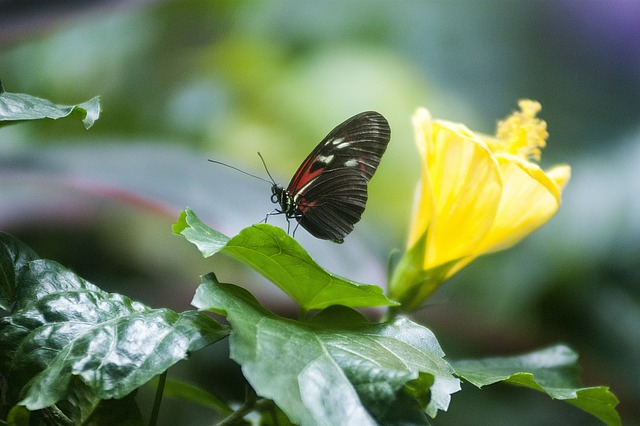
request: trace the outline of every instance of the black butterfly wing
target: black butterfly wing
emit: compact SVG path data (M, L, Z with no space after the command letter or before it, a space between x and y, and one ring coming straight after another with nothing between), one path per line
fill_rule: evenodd
M298 211L302 214L297 216L298 223L317 238L326 239L341 243L346 235L352 231L355 223L359 221L365 208L367 197L367 181L361 175L348 171L333 170L325 172L321 181L314 182L303 195L299 197Z
M296 217L301 226L318 238L341 242L353 229L354 224L358 222L365 208L367 199L367 184L375 172L390 139L390 128L385 118L378 113L369 111L361 113L345 121L330 132L311 153L296 172L287 190L297 208Z

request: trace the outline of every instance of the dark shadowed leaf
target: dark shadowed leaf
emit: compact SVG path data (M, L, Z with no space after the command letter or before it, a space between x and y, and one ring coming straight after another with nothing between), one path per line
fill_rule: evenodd
M171 397L180 399L209 408L225 416L233 413L233 410L229 408L229 406L214 395L194 385L180 381L171 379L167 379L163 393L164 397ZM155 386L157 385L157 380L155 380L151 383Z
M552 398L565 401L593 415L608 425L615 426L622 424L620 418L615 409L619 401L608 387L581 387L578 375L577 354L568 347L561 345L552 347L527 354L518 356L489 358L477 360L464 360L452 362L458 376L479 387L501 382L533 389L546 393Z
M84 401L93 403L90 416L84 421L83 425L92 426L109 426L113 425L126 426L141 426L145 424L143 417L136 403L134 395L130 394L124 398L115 400L116 399L101 401L92 396L90 401ZM31 412L21 405L16 405L11 408L7 417L7 424L14 426L27 426L38 424L73 425L74 421L64 412L56 406L52 406L35 412ZM78 407L82 405L82 401L74 401L75 406L71 406L70 411L76 414L75 418L80 419L78 411ZM36 418L42 420L37 422Z
M16 288L23 270L29 261L39 258L33 250L14 238L7 234L0 232L0 309L8 310L11 304L15 303L16 292Z

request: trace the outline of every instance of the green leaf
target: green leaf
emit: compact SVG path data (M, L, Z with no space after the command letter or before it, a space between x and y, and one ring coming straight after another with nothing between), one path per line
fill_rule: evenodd
M95 97L83 103L76 105L58 105L53 103L48 100L25 94L7 92L0 86L0 127L18 122L18 121L47 119L57 119L72 116L79 118L86 129L90 128L99 117L100 111L100 104L99 97Z
M233 413L233 411L229 406L214 395L194 385L173 379L167 379L165 385L163 396L176 398L206 407L216 411L223 415L229 415ZM153 380L153 385L157 385L157 380Z
M122 398L189 354L226 336L229 330L205 314L194 311L179 313L166 309L151 309L124 296L103 291L52 261L34 260L23 268L14 310L11 316L0 319L0 373L6 377L10 384L11 399L23 398L19 403L32 410L48 407L62 400L85 401L75 405L81 419L87 419L99 405L97 399Z
M172 226L172 229L175 234L184 236L190 242L195 244L205 258L209 257L223 249L230 239L223 234L209 227L202 222L189 207L186 210L182 211L177 223Z
M30 426L29 420L30 416L30 412L23 406L15 405L10 410L8 414L6 419L7 421L7 425L16 426Z
M454 377L452 368L443 359L444 355L435 337L428 329L403 318L380 324L370 322L354 310L341 306L334 306L324 310L306 322L294 321L280 317L264 309L251 294L239 287L218 283L213 274L204 277L192 303L197 307L226 315L232 327L230 342L230 356L240 364L247 380L261 397L272 399L295 424L375 424L400 403L405 405L407 397L417 394L415 390L407 392L407 385L433 384L420 395L430 391L431 397L427 403L412 399L416 411L425 411L434 418L438 410L446 410L450 401L450 394L459 390L459 380Z
M479 388L491 384L502 382L534 389L548 394L551 398L565 401L593 415L608 425L614 426L622 424L620 418L615 409L619 401L607 386L582 388L578 375L577 354L566 346L559 345L520 356L489 358L477 360L464 360L450 362L456 370L456 374Z
M382 306L393 306L398 304L386 297L379 286L357 283L330 273L320 267L298 243L281 229L267 224L259 224L246 228L229 240L225 236L203 224L191 210L188 209L182 213L178 222L173 227L174 232L184 236L198 247L203 256L207 257L217 252L222 252L250 266L275 284L288 294L306 311L325 308L332 305L341 305L351 307Z
M19 282L23 270L28 263L30 261L38 258L37 254L31 249L10 235L0 232L0 309L9 310L10 306L15 302L17 283Z

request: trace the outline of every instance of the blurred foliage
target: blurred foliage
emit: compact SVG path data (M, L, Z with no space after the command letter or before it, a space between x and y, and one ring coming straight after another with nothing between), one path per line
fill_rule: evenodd
M237 271L237 264L204 262L169 231L184 205L212 212L210 219L234 230L259 221L270 208L268 187L254 179L214 169L205 159L214 157L255 173L264 173L255 151L261 151L276 179L284 183L307 153L335 125L358 111L376 109L389 118L393 139L371 187L367 213L343 248L324 242L309 248L327 259L329 265L373 271L370 276L348 276L359 281L384 282L385 259L392 248L402 246L418 168L409 118L416 106L427 106L435 117L464 122L470 127L492 133L497 120L515 109L518 98L540 100L550 135L544 163L570 162L574 172L557 218L514 249L478 261L445 285L419 317L436 333L448 354L458 356L514 353L561 341L580 353L585 385L607 383L621 400L620 411L625 425L640 422L639 328L640 320L640 210L640 162L640 38L637 33L640 4L624 0L548 1L417 1L395 2L229 1L179 0L160 2L123 1L55 20L42 16L39 25L20 25L35 9L11 14L13 33L0 39L0 75L7 91L28 93L68 105L100 95L104 113L89 132L74 122L44 122L3 128L0 134L0 228L21 238L42 256L55 259L104 287L113 286L154 306L187 307L199 275L221 267L220 278L232 282L256 282L255 276ZM510 425L509 410L498 390L468 393L466 387L436 424L474 424L479 418ZM531 425L562 417L564 424L587 424L590 418L533 396L512 401L532 408ZM192 363L200 372L181 372L202 382L223 375L234 393L236 372L216 370L204 354ZM373 242L367 238L367 227L388 229L387 240ZM105 183L124 192L95 191ZM169 421L183 418L172 407ZM266 294L276 305L283 299ZM45 179L52 170L58 178Z

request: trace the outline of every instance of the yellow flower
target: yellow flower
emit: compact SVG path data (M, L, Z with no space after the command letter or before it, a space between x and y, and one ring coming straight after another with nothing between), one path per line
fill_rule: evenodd
M496 137L473 132L461 124L438 120L432 121L427 109L419 109L413 117L416 139L422 163L422 173L408 240L408 250L396 269L390 284L390 296L403 303L403 309L415 309L443 282L480 255L508 248L548 221L560 207L562 190L570 178L570 166L560 165L544 171L534 162L539 160L548 135L545 122L535 117L541 108L539 103L523 99L519 104L521 110L498 123Z

